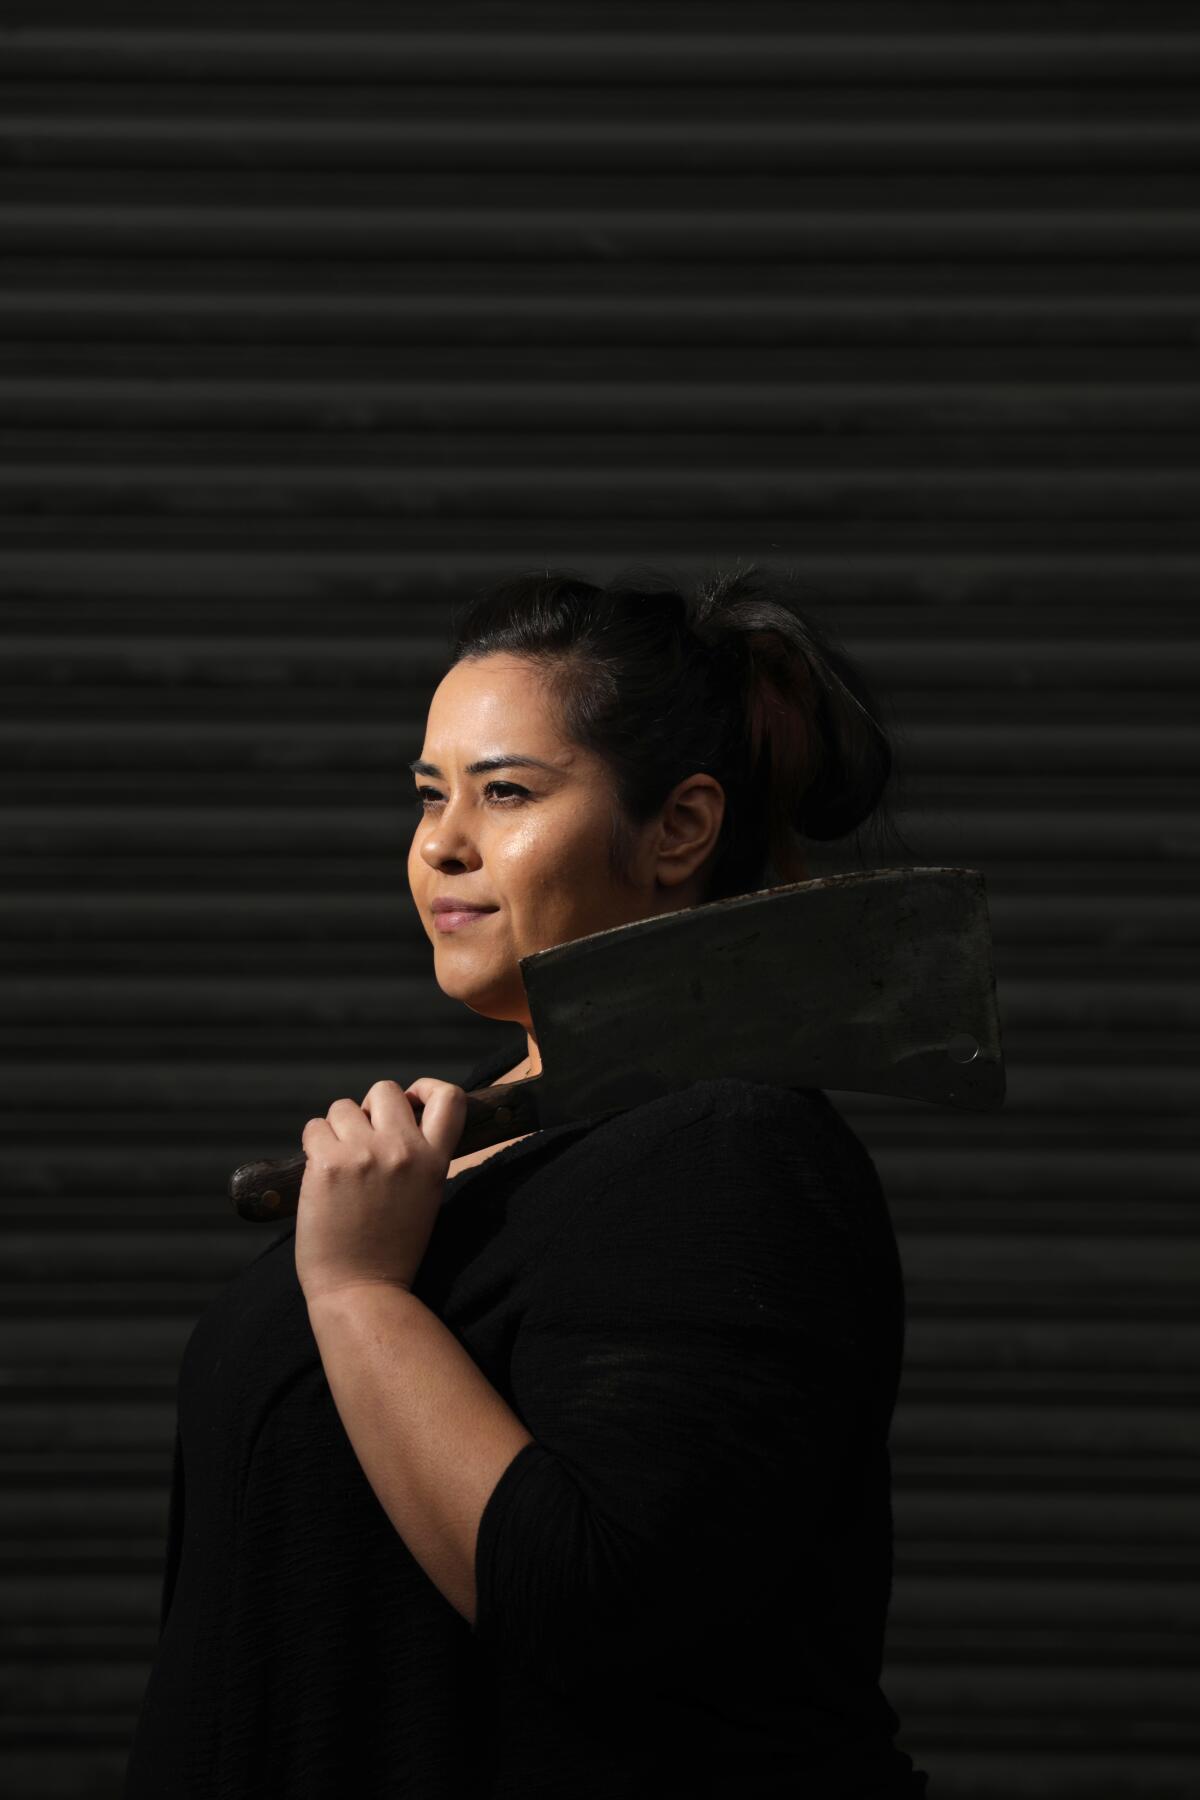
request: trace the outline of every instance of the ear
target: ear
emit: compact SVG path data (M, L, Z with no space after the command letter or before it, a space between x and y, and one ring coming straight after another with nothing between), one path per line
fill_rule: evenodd
M657 879L666 887L681 885L690 879L715 849L724 816L725 794L721 785L712 775L697 773L679 783L663 805L655 854Z

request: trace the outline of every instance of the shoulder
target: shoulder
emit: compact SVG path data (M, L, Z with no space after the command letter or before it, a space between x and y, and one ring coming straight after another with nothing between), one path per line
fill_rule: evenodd
M698 1081L602 1121L562 1159L555 1170L554 1221L530 1280L542 1316L567 1326L574 1312L593 1301L605 1318L623 1317L649 1305L675 1321L698 1320L707 1331L723 1320L743 1323L752 1296L755 1329L855 1316L886 1258L885 1276L893 1283L890 1218L869 1156L821 1090L787 1088L726 1077Z
M714 1077L693 1081L685 1086L649 1098L619 1115L648 1133L658 1135L701 1119L754 1118L766 1123L773 1119L794 1120L803 1115L818 1113L827 1103L821 1089L794 1089L731 1077Z
M701 1079L682 1089L656 1097L600 1123L579 1148L588 1173L589 1208L602 1196L607 1205L633 1210L653 1199L655 1215L663 1222L685 1216L692 1223L718 1224L732 1213L766 1226L774 1214L790 1230L803 1214L811 1225L822 1214L841 1233L852 1228L852 1221L886 1217L886 1210L872 1158L821 1089L794 1089L730 1077Z
M653 1098L603 1123L595 1135L595 1150L618 1154L672 1153L683 1147L685 1139L704 1144L710 1153L752 1156L758 1164L797 1155L808 1160L857 1161L856 1153L869 1162L862 1145L821 1088L791 1088L730 1077L700 1079L681 1089Z

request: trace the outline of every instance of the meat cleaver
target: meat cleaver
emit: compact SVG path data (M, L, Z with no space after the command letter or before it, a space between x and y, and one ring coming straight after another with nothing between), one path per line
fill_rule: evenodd
M455 1156L557 1124L607 1117L704 1078L728 1077L797 1089L812 1087L890 1095L968 1110L992 1111L1004 1104L1005 1080L983 873L965 868L902 867L841 874L777 886L626 923L532 953L519 961L543 1070L536 1076L472 1091ZM232 1174L228 1193L241 1218L272 1223L296 1213L306 1158L304 1152L286 1159L245 1163Z

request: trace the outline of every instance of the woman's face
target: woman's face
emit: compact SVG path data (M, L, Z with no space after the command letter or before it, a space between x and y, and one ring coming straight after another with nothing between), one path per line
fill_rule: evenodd
M518 962L522 956L613 926L694 903L700 892L699 866L715 847L725 798L718 782L700 774L680 784L661 815L636 833L629 885L617 884L607 861L616 794L607 767L597 756L562 738L532 663L499 653L456 663L444 676L431 701L420 762L433 767L413 772L420 810L407 861L411 894L435 953L435 976L442 990L488 1018L531 1024ZM432 903L446 896L495 908L456 929L438 928ZM471 773L471 764L504 758L505 765ZM546 766L514 766L519 757L533 758Z

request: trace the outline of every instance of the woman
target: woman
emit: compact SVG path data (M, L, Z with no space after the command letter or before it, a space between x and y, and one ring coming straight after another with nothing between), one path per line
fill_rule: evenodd
M465 1089L427 1076L403 1088L386 1079L305 1126L306 1171L296 1220L221 1293L197 1323L183 1358L160 1643L133 1742L125 1800L473 1796L922 1796L927 1780L891 1742L900 1723L877 1686L892 1565L887 1438L902 1358L903 1298L895 1240L871 1159L823 1093L713 1077L606 1119L572 1121L458 1157ZM466 1088L537 1074L541 1066L518 964L530 952L636 919L804 876L799 839L844 837L877 809L892 762L863 678L797 608L783 583L748 569L682 594L655 577L598 587L568 573L522 576L477 598L460 622L451 662L429 705L408 878L441 990L514 1030L466 1076Z

